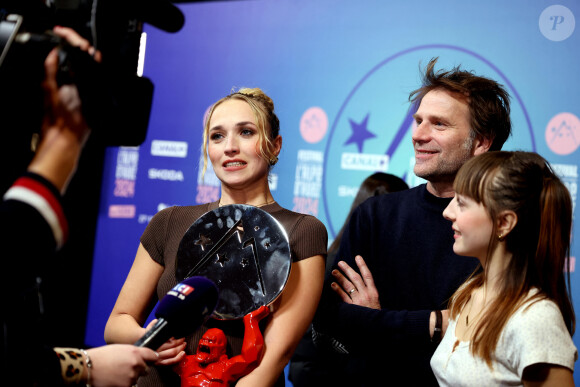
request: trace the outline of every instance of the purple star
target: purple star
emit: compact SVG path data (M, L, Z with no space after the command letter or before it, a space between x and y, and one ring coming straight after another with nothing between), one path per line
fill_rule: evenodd
M346 145L356 142L359 153L363 153L363 147L364 141L370 138L376 137L376 135L367 130L367 126L370 112L364 119L361 123L357 123L350 119L349 120L351 126L352 134L350 138L343 144Z

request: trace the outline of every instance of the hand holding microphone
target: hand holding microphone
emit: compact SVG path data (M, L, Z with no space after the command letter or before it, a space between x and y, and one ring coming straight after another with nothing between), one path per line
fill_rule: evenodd
M140 348L127 344L112 344L90 349L86 351L91 360L91 371L86 371L86 384L95 387L123 387L135 385L139 377L145 375L149 372L149 365L155 363L158 357L155 352L147 348Z
M178 349L176 355L184 348L184 343L182 338L195 331L211 316L218 302L218 290L214 283L207 278L194 276L184 280L171 289L159 303L155 313L157 319L149 325L150 329L134 345L149 348L156 350L169 340L169 347Z

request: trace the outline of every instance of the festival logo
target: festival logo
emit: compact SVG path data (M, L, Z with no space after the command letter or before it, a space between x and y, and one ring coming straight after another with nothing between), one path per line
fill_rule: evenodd
M317 143L323 139L328 129L328 119L324 110L318 107L311 107L304 112L300 121L300 132L303 139L309 143Z
M139 157L139 149L136 147L120 147L117 154L117 161L115 171L115 177L113 197L133 198L135 194L135 186Z
M573 214L575 208L576 200L578 192L577 193L578 177L578 165L572 164L566 164L550 163L553 169L555 174L559 177L570 193L572 199L573 209Z
M573 153L577 149L580 144L580 120L574 114L568 113L560 113L552 118L547 125L545 133L546 145L555 153L561 155L567 155Z
M195 202L199 204L213 202L219 200L220 194L221 182L217 177L210 162L207 163L207 169L204 175L202 175L203 167L203 155L201 155L198 164L197 191Z
M321 192L323 173L323 153L319 151L307 150L298 150L294 186L293 211L316 216L318 215L319 200Z

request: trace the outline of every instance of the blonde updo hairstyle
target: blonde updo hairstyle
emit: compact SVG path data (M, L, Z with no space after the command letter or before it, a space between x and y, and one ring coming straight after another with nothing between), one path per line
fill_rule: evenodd
M272 99L268 96L259 88L241 88L237 91L233 91L228 95L213 104L209 111L204 125L203 140L203 149L204 163L202 173L202 177L207 170L208 158L209 125L214 111L221 103L230 100L241 100L246 102L250 107L254 114L258 131L259 138L258 142L259 152L262 158L268 162L271 167L277 163L278 159L275 153L274 140L279 136L279 120L274 111L274 104Z

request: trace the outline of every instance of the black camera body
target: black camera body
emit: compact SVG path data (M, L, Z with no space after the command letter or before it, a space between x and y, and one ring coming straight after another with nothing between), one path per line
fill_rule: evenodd
M28 0L1 0L0 5L0 56L0 111L4 111L4 125L9 131L17 130L31 133L38 131L43 114L41 88L44 59L50 50L59 45L61 57L59 78L60 82L75 83L80 93L85 118L92 129L94 140L107 146L138 146L146 139L154 86L150 80L137 74L143 25L146 22L169 32L179 31L184 23L182 12L167 0L54 0L50 1ZM102 55L102 61L98 64L86 53L68 46L50 32L57 25L71 28L89 41Z

